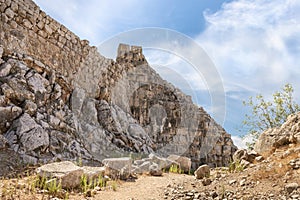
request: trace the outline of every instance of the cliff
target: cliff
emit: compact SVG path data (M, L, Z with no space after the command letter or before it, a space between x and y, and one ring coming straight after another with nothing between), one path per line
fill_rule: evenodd
M145 58L140 47L120 44L116 61L104 57L98 53L96 47L90 47L87 40L81 40L65 27L47 15L33 2L29 0L2 0L0 8L1 13L0 36L0 148L11 148L19 154L25 162L48 162L56 160L74 160L80 157L86 161L100 161L104 158L123 156L130 153L147 154L154 152L164 156L171 154L184 155L191 158L193 169L204 163L214 166L228 165L236 149L228 133L209 116L203 109L193 104L190 98L172 85L164 80L150 67Z

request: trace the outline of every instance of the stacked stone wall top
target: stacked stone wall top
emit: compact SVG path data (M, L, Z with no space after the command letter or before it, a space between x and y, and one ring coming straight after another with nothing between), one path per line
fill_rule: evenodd
M27 55L41 61L48 66L68 79L69 83L71 83L81 65L87 57L90 50L95 47L90 47L88 40L82 40L68 29L46 14L31 0L0 0L0 11L1 15L0 30L0 43L4 48L4 55L8 55L14 52Z

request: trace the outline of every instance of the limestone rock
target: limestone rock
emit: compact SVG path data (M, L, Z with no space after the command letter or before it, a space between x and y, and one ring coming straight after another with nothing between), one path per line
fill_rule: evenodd
M155 176L161 176L162 175L162 171L158 164L154 163L149 167L149 171L150 175Z
M207 186L211 184L212 182L213 181L209 178L206 178L206 177L202 179L201 182L203 186Z
M10 63L4 63L4 64L0 66L0 77L5 77L5 76L9 75L10 71L12 67Z
M29 114L25 113L21 116L21 117L14 121L10 129L5 135L5 136L8 140L9 144L17 151L22 152L29 152L34 150L38 148L44 148L48 146L49 144L49 136L47 132L31 118Z
M49 81L40 75L41 74L35 73L34 75L27 79L29 80L27 81L30 89L35 93L39 92L41 93L43 93L47 92L47 89L46 89L49 84Z
M287 120L281 127L277 128L269 129L263 132L258 139L254 147L254 150L260 154L268 152L275 148L279 148L279 147L293 143L300 143L300 133L299 135L300 127L300 123L299 121L300 117L300 113L290 115L287 119Z
M6 138L2 135L0 133L0 150L4 149L8 147L8 142Z
M83 174L84 174L84 170L77 166L73 163L69 161L65 161L63 162L59 162L47 164L40 167L36 169L37 174L42 177L51 178L56 178L60 180L61 180L62 187L66 189L70 189L78 187L80 185L80 181Z
M157 164L160 169L168 169L172 166L170 165L177 165L179 168L179 163L175 161L167 159L167 158L160 157L152 153L150 155L149 153L149 158L145 160L149 160L153 163Z
M180 169L187 173L190 172L191 168L191 159L183 156L173 155L171 155L166 158L169 160L174 161L178 163L179 163L180 167Z
M258 153L253 150L249 152L245 149L240 149L236 151L233 156L233 161L236 162L244 162L242 163L246 165L244 166L248 166L251 162L252 164L256 158L256 157L261 156Z
M128 157L124 157L122 158L109 158L102 160L102 162L106 168L106 170L105 174L112 178L118 178L125 179L125 180L131 175L132 163L132 159Z
M145 173L149 173L149 169L151 165L151 162L149 161L145 161L143 162L139 165L133 165L133 168L132 173L142 174Z
M2 46L0 46L0 57L1 59L4 51Z
M294 159L289 162L289 163L293 170L294 169L296 170L300 168L300 158L296 158L298 159Z
M19 107L15 106L8 106L4 107L0 107L0 120L1 118L0 125L0 129L1 127L0 134L5 126L6 122L10 122L17 118L17 117L21 115L22 111L23 110Z
M291 193L299 187L300 186L296 183L290 183L286 185L285 186L285 190L289 193Z
M120 44L116 61L103 57L96 48L90 46L88 41L82 40L77 36L46 14L32 1L6 1L2 1L1 7L2 13L0 24L0 38L1 42L0 53L0 107L19 107L22 111L19 116L10 118L6 115L0 126L0 134L4 134L12 148L25 157L47 162L57 159L74 159L80 156L87 160L91 159L100 161L104 158L111 157L112 153L117 157L124 157L129 152L150 154L155 152L164 158L172 154L185 156L191 158L191 168L196 169L201 163L207 163L212 166L219 166L228 165L232 159L232 155L236 149L230 137L223 128L214 121L204 109L193 104L191 98L163 79L150 67L143 53L142 47ZM173 162L166 159L150 160L151 163L156 163L160 168ZM292 138L300 138L299 134L295 133Z
M196 179L203 179L205 177L209 177L210 173L210 167L207 165L203 165L201 166L194 172Z
M94 167L84 166L80 168L83 170L84 175L88 176L87 177L87 180L91 180L98 179L100 175L103 178L105 174L105 167Z
M24 109L26 113L27 113L32 116L37 112L37 105L33 102L29 100L26 100L25 103Z

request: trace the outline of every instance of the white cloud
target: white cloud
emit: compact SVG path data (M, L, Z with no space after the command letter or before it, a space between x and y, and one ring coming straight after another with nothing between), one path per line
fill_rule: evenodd
M116 2L117 1L105 1L91 0L87 2L86 1L72 0L60 1L62 0L34 0L42 9L47 10L47 14L59 21L61 23L65 25L71 30L83 39L87 39L93 43L92 45L98 45L102 40L106 39L112 35L117 29L122 30L127 30L128 23L130 23L132 19L133 14L139 15L143 4L141 4L136 0L124 0ZM135 23L140 23L144 18L138 17L134 19ZM129 12L136 9L135 13ZM116 25L116 22L120 22Z
M251 143L253 142L253 138L250 136L243 137L243 138L239 136L231 136L232 139L235 145L240 149L247 149L247 143Z
M290 0L286 1L278 0L255 0L251 1L247 0L239 0L224 4L221 10L211 15L206 14L207 25L206 29L197 39L215 63L221 74L227 91L245 91L267 93L278 89L286 83L292 83L296 89L300 90L300 78L299 80L300 71L298 59L300 54L300 41L298 38L300 34L300 2L296 0Z

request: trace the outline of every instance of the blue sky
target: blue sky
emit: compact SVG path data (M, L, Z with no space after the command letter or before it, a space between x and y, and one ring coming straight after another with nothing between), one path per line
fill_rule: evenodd
M88 39L92 45L98 46L106 40L123 32L139 28L152 27L164 28L176 31L190 38L203 48L213 63L222 80L226 101L226 112L225 121L218 120L218 116L214 116L233 137L239 146L243 145L237 136L241 134L237 131L247 110L242 105L242 101L260 92L268 97L286 83L290 83L294 86L296 99L299 103L300 87L300 69L299 65L300 51L300 1L294 0L236 0L232 1L218 0L192 0L188 1L170 0L161 1L157 0L125 0L121 1L103 0L92 0L88 1L74 0L34 0L48 14L67 27L83 39ZM150 64L165 78L191 95L196 102L214 115L210 92L207 85L206 78L193 71L189 63L175 54L162 52L156 49L146 49L145 54ZM108 56L105 52L99 52ZM193 51L192 45L189 50Z

